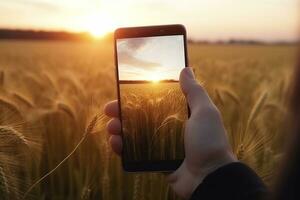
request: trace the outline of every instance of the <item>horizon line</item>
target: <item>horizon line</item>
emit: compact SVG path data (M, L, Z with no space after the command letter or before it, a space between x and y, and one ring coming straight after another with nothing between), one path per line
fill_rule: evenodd
M163 79L161 80L120 80L117 82L122 83L128 84L141 83L151 83L155 82L159 83L163 82L162 83L179 82L179 80L171 79Z
M80 36L84 38L81 39L87 39L83 37L83 36L88 37L91 39L99 40L104 39L110 37L112 37L114 32L109 32L104 35L100 38L96 38L88 31L74 31L63 29L49 29L27 28L16 28L0 27L0 40L3 39L26 39L28 38L8 37L3 37L3 35L1 35L1 32L22 33L28 33L30 32L34 34L54 34L52 35L59 34L68 34L71 36ZM225 39L214 39L202 38L188 37L188 42L193 43L244 43L242 42L251 43L271 44L284 43L291 44L300 42L300 38L296 39L278 39L270 40L259 38L248 38L248 39L240 37L229 37ZM32 37L27 39L34 39L32 40L36 39ZM46 39L48 38L43 38Z

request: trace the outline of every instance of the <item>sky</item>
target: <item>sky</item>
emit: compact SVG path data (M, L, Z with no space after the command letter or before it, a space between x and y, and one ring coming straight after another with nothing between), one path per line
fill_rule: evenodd
M96 35L100 35L112 31L116 28L122 26L132 26L177 23L184 24L187 28L189 38L197 39L216 40L233 39L256 39L269 41L280 40L294 40L298 37L299 13L299 0L184 0L80 0L0 0L0 27L15 28L80 31L88 31Z
M184 43L182 35L177 35L173 36L145 37L140 38L118 39L117 42L118 66L119 72L119 80L145 80L156 81L168 79L178 80L180 72L185 66L184 51Z

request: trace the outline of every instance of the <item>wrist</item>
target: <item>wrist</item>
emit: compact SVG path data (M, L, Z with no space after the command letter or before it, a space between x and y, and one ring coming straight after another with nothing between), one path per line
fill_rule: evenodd
M198 174L193 173L189 168L186 161L184 161L180 167L179 169L178 169L172 174L168 176L168 181L172 187L176 194L185 199L189 199L193 192L202 181L203 181L204 177L201 173L196 173Z
M219 168L231 163L238 162L234 155L230 152L227 153L221 155L223 156L213 156L214 158L201 163L195 163L195 161L190 161L186 158L180 167L174 172L168 176L168 181L175 192L181 197L185 199L189 199L198 186L202 183L205 178Z
M207 164L200 166L192 167L186 163L184 163L183 170L181 174L182 183L183 183L182 187L184 188L184 196L182 196L186 199L189 199L197 188L203 181L208 175L212 173L218 169L231 163L239 161L235 157L232 153L228 153L228 154L213 160L205 163Z

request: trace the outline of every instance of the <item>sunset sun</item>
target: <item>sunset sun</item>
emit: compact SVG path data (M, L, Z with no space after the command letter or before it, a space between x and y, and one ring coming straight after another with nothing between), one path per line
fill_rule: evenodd
M148 80L152 82L153 83L159 83L157 82L161 81L161 77L159 73L155 72L151 73L150 73L148 77Z
M93 37L98 38L102 37L111 32L116 28L116 25L113 20L108 14L104 13L100 13L98 14L93 14L86 17L85 22L86 31L88 31Z
M109 32L107 28L100 25L98 26L96 26L89 28L88 32L89 30L89 32L93 37L97 38L101 37L105 35Z

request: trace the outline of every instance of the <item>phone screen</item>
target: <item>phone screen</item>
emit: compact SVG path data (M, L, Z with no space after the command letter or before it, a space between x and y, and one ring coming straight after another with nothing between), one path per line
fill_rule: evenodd
M179 78L181 70L185 67L185 47L183 35L170 35L166 36L160 36L116 39L118 69L119 87L119 92L123 141L123 158L127 162L148 162L157 161L180 160L184 159L184 130L185 122L188 116L188 110L185 98L181 90L179 83Z

